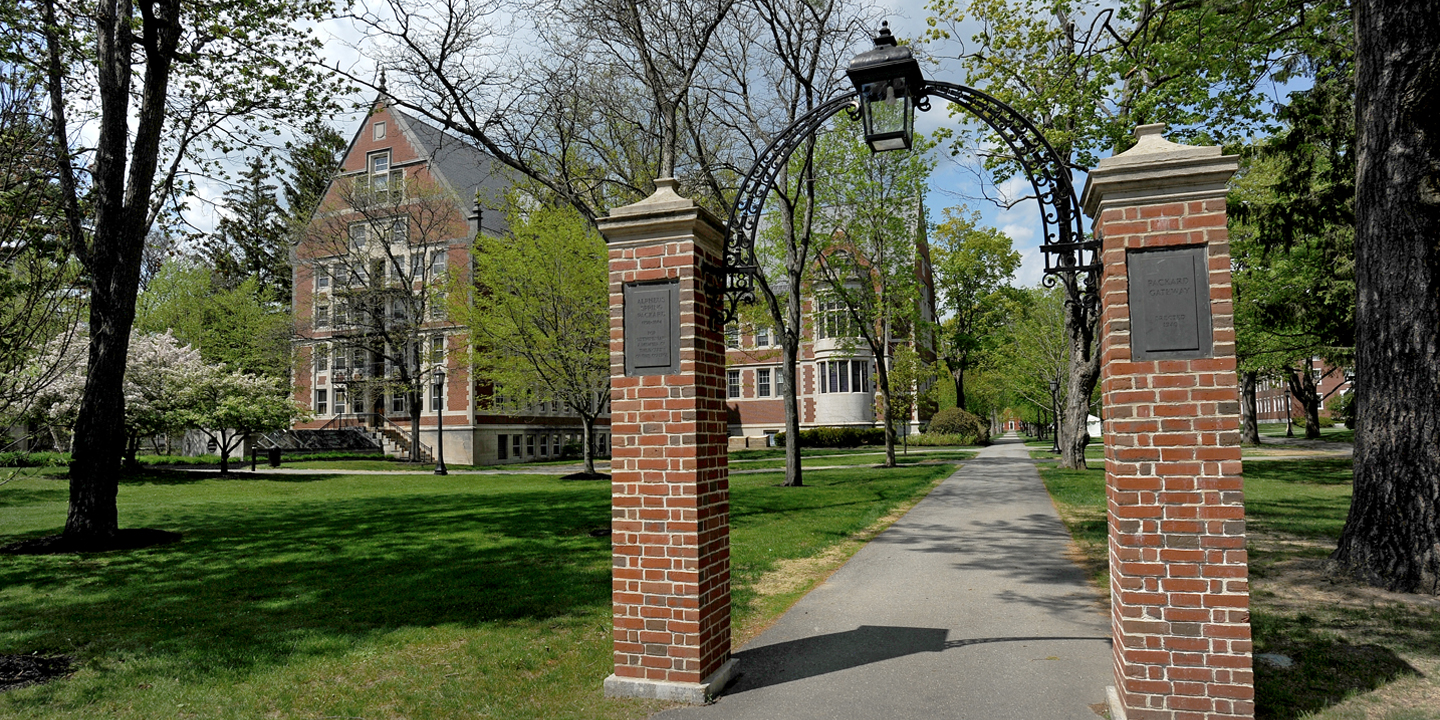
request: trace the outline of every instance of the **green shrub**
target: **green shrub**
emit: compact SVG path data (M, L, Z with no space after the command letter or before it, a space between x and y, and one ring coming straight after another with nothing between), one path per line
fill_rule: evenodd
M13 452L0 452L0 467L62 467L68 465L70 458L69 453L49 452Z
M949 436L962 436L972 439L967 444L971 444L988 441L988 427L976 416L958 407L951 407L940 411L933 416L926 430L926 434Z
M884 444L884 428L820 427L801 431L799 435L800 447L823 448L854 448L863 445L877 445ZM786 433L782 432L775 436L775 446L783 447L786 443Z

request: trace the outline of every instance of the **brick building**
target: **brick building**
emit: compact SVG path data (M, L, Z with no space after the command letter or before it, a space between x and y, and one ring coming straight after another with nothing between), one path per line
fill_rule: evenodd
M1303 404L1292 395L1285 377L1280 375L1262 375L1256 382L1256 418L1259 423L1286 423L1287 417L1301 419L1302 425L1305 412ZM1325 363L1320 357L1314 357L1304 362L1306 372L1310 374L1321 400L1319 412L1322 417L1329 417L1331 413L1326 403L1332 398L1350 393L1354 376L1353 368L1342 368Z
M874 352L851 328L847 312L837 301L825 299L823 292L810 292L801 303L804 332L797 358L797 395L802 429L818 427L878 427L875 403L877 381ZM760 438L785 430L783 351L768 327L731 325L726 333L727 402L729 435ZM916 214L916 276L918 280L921 326L936 322L932 272L922 206ZM917 348L927 360L933 360L933 352L922 332ZM918 409L912 413L909 433L918 433L922 418ZM908 335L891 339L892 347L917 341Z
M481 202L497 200L510 185L500 164L477 148L387 104L382 97L357 129L336 175L293 252L296 337L294 342L296 399L315 415L296 429L362 427L394 454L407 455L412 405L420 406L422 457L432 459L443 414L444 458L450 463L488 465L559 457L567 447L574 451L583 436L580 420L558 403L539 396L496 403L487 385L476 380L466 360L469 338L466 328L448 318L444 296L447 283L467 281L477 259L472 252L476 232L498 235L507 231L501 215L481 211ZM595 423L596 453L609 455L609 416L604 414ZM435 368L444 368L444 385L435 382Z

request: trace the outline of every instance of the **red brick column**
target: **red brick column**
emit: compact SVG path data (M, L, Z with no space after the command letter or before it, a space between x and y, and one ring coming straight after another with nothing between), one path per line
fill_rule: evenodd
M1137 146L1103 162L1088 177L1082 202L1103 242L1101 354L1116 692L1111 693L1112 715L1131 720L1253 718L1253 685L1231 274L1225 207L1225 184L1238 166L1234 157L1221 156L1219 148L1181 146L1162 139L1164 124L1137 127ZM1193 284L1194 319L1179 301ZM1200 340L1175 339L1191 321Z
M699 704L722 688L734 671L730 653L729 517L724 348L720 319L723 284L723 230L711 213L674 193L674 179L659 179L656 193L637 204L617 209L599 223L609 247L611 318L614 673L604 681L607 696L654 697Z

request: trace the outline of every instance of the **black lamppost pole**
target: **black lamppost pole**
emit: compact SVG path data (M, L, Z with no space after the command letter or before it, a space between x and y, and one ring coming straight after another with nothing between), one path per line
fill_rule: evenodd
M437 425L437 439L436 443L437 463L434 471L435 475L448 475L448 471L445 465L443 454L443 417L444 405L445 373L443 367L437 367L434 372L434 381L438 388Z
M1059 423L1058 406L1058 390L1059 384L1057 380L1053 379L1049 381L1049 387L1052 399L1053 438L1052 443L1052 452L1059 454L1060 450L1058 442Z

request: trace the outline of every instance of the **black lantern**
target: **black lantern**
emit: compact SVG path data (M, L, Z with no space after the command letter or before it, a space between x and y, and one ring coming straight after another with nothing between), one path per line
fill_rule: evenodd
M875 48L853 57L846 72L860 94L860 110L866 141L874 153L911 148L913 139L913 117L917 99L923 95L925 81L919 65L910 48L898 45L885 22L874 41Z

